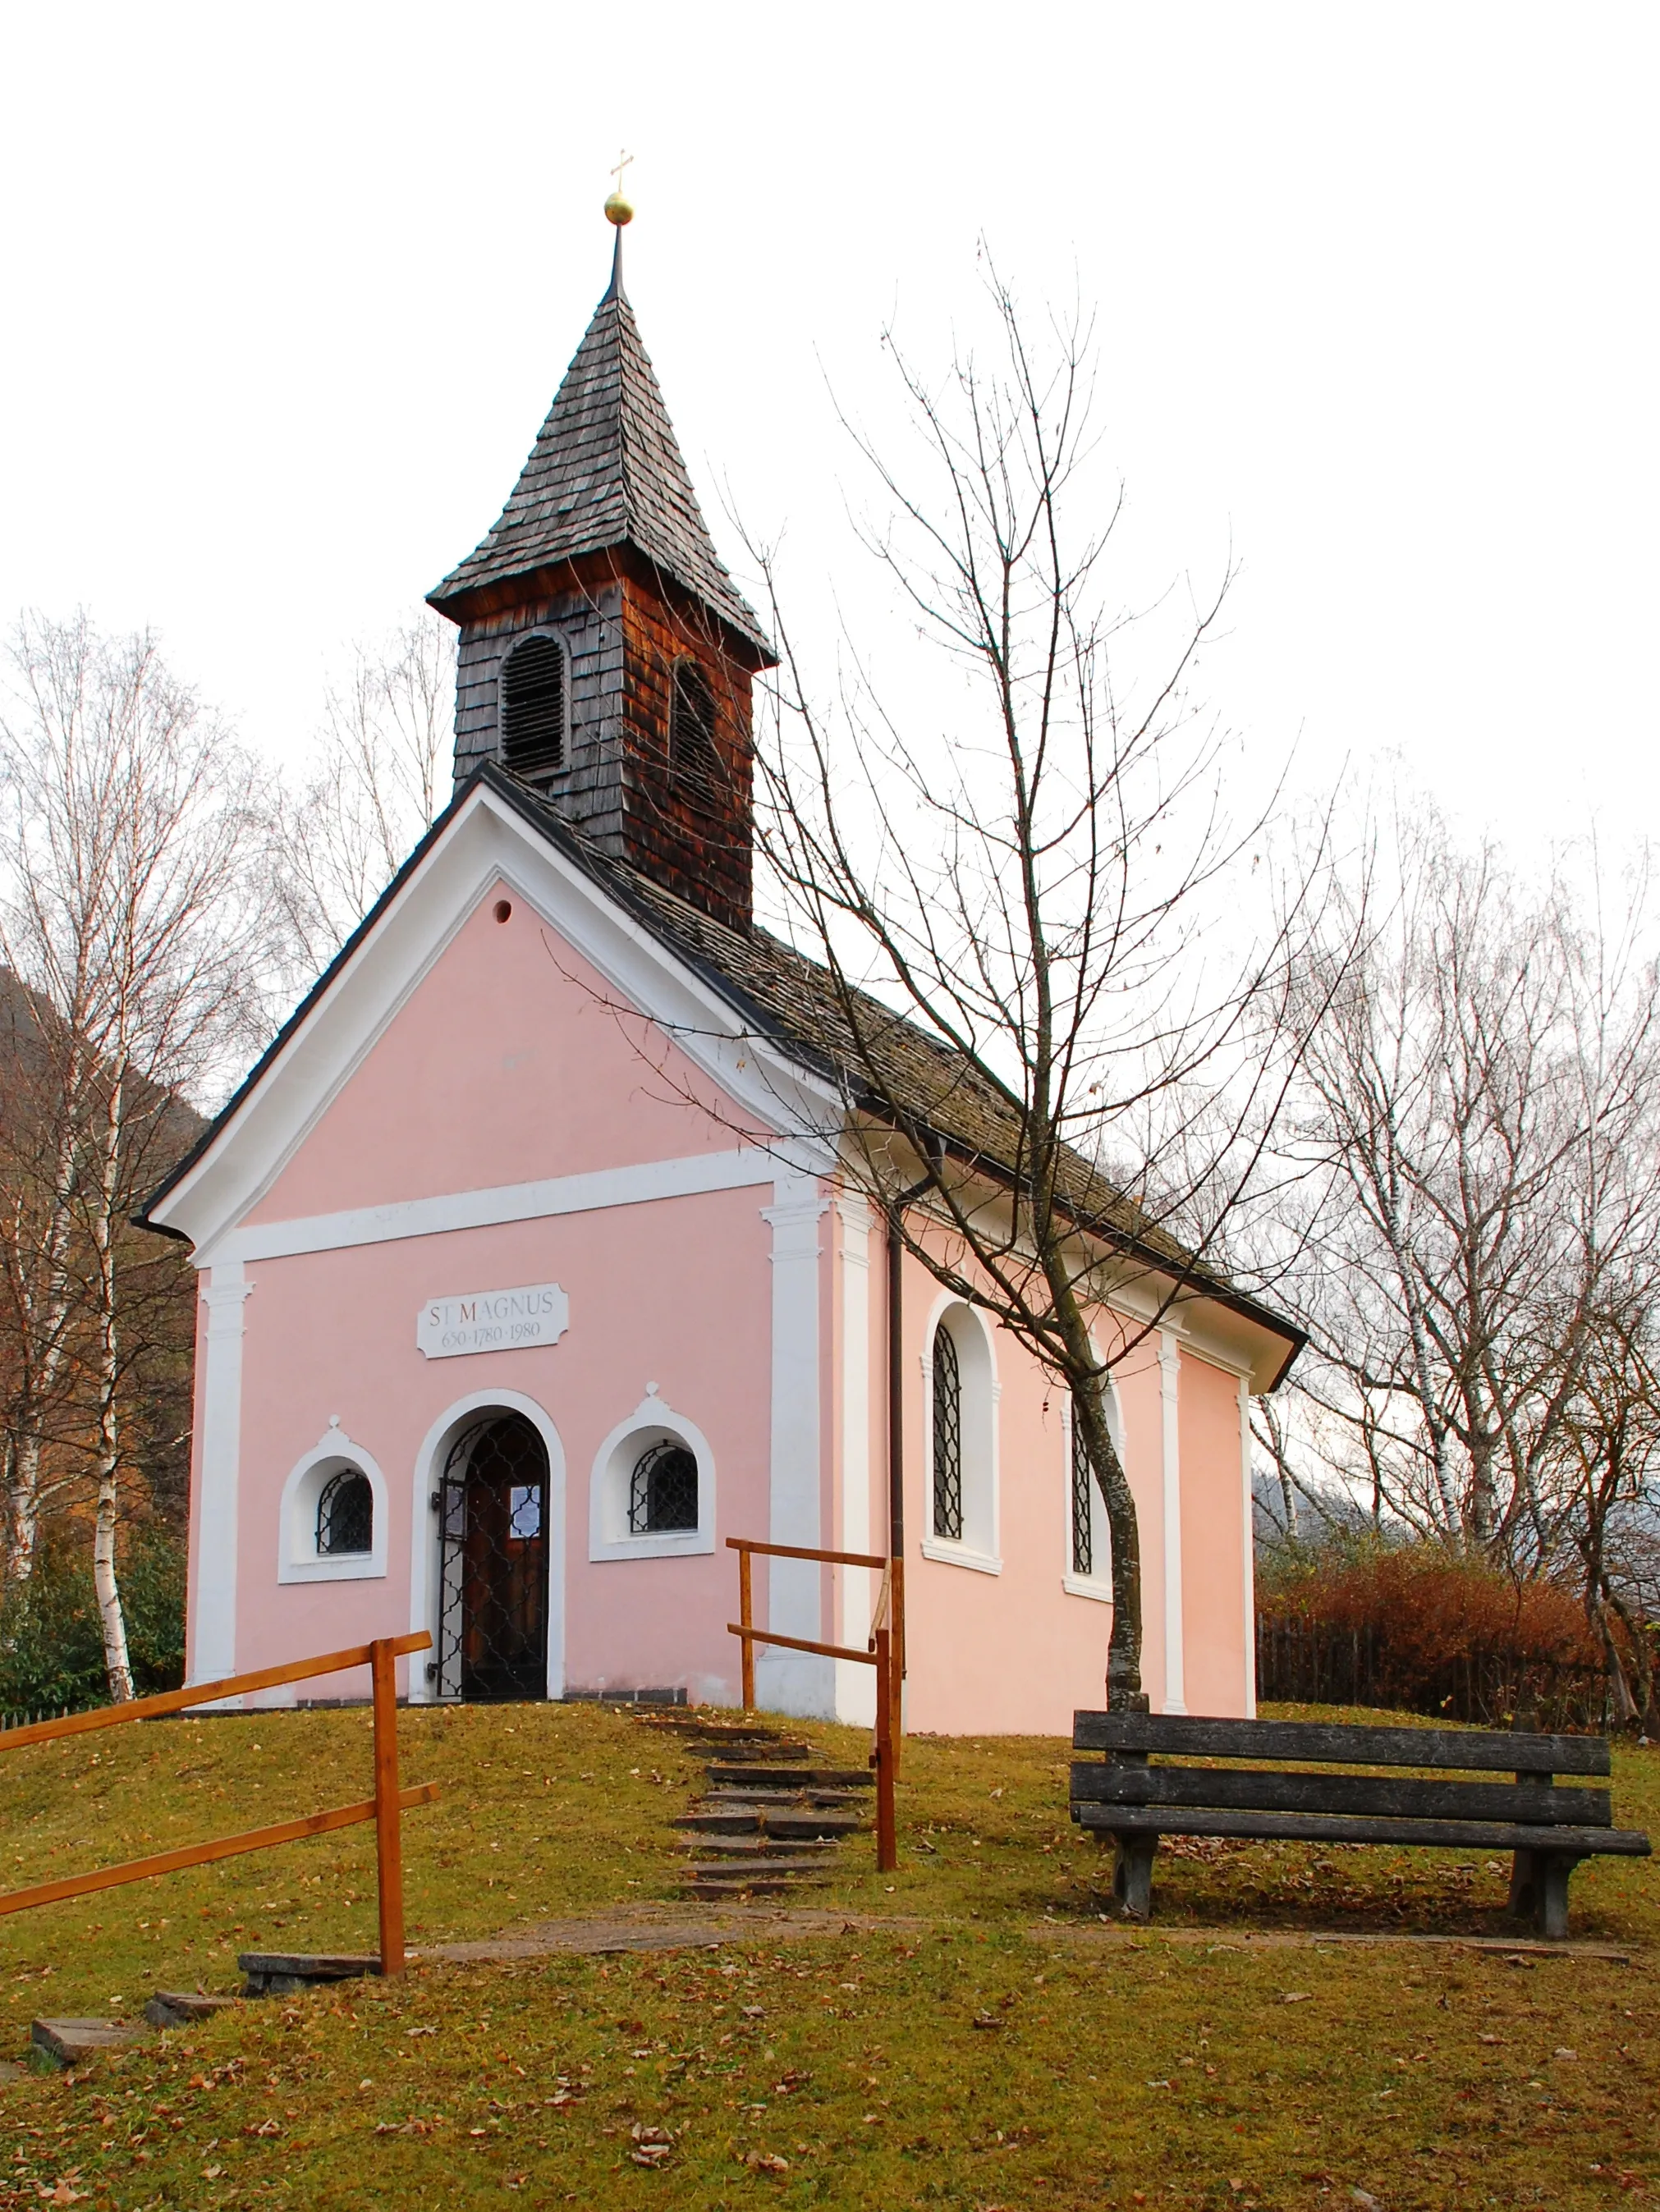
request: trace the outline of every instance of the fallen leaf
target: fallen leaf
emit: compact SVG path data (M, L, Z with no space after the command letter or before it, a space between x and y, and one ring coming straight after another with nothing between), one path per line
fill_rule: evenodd
M1310 2000L1312 1992L1302 1991L1287 1991L1283 1994L1283 2002L1288 2004Z

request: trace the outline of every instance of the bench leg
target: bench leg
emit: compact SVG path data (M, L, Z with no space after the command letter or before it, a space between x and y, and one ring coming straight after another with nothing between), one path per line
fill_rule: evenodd
M1538 1854L1531 1850L1516 1851L1513 1855L1508 1906L1509 1914L1517 1919L1529 1920L1535 1917L1538 1892Z
M1579 1860L1571 1854L1542 1851L1534 1854L1536 1868L1533 1890L1535 1932L1544 1940L1554 1942L1566 1941L1568 1932L1568 1889L1571 1877Z
M1158 1846L1157 1836L1115 1836L1116 1855L1113 1892L1127 1917L1146 1922L1151 1918L1151 1887L1154 1857Z

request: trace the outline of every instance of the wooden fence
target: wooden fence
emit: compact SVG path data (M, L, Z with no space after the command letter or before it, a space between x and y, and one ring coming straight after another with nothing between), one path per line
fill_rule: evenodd
M879 1556L768 1544L758 1540L728 1537L726 1544L739 1553L740 1620L727 1630L741 1639L742 1698L745 1711L755 1709L754 1650L760 1644L875 1666L877 1672L875 1743L870 1762L875 1771L877 1805L877 1862L879 1871L892 1871L897 1865L895 1788L897 1771L904 1650L903 1561ZM754 1626L751 1560L756 1554L877 1570L883 1577L866 1650L801 1638Z
M1521 1715L1529 1728L1552 1733L1578 1729L1605 1734L1608 1723L1608 1684L1602 1669L1590 1665L1543 1662L1535 1656L1496 1646L1451 1652L1426 1667L1418 1655L1399 1652L1377 1622L1352 1627L1260 1613L1256 1622L1256 1687L1259 1700L1360 1706L1416 1712L1487 1728L1509 1729Z
M372 1798L200 1844L185 1845L140 1859L0 1893L0 1916L372 1820L376 1823L380 1971L385 1976L402 1973L405 1960L400 1814L438 1797L438 1784L429 1783L400 1790L398 1778L395 1658L430 1648L431 1637L422 1632L125 1702L0 1731L0 1753L184 1711L252 1692L366 1665L371 1669L374 1793Z

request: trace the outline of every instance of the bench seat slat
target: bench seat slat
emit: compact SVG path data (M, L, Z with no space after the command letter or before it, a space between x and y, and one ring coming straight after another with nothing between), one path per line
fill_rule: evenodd
M1130 1765L1078 1762L1072 1766L1071 1791L1073 1800L1113 1804L1250 1808L1267 1811L1432 1819L1496 1820L1564 1826L1611 1826L1611 1795L1605 1790L1349 1775L1332 1772L1280 1773L1258 1770Z
M1129 1835L1183 1834L1323 1842L1426 1845L1461 1850L1548 1851L1584 1856L1603 1855L1649 1856L1651 1845L1645 1833L1600 1827L1554 1827L1484 1821L1373 1818L1214 1809L1082 1804L1074 1805L1072 1817L1089 1832Z
M1607 1777L1611 1771L1609 1747L1605 1738L1489 1730L1402 1728L1338 1723L1213 1719L1207 1717L1079 1711L1074 1716L1073 1747L1076 1750L1165 1753L1177 1755Z

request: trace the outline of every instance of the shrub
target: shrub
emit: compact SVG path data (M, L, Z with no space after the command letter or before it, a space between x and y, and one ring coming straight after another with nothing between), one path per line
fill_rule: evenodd
M1258 1690L1262 1698L1387 1706L1491 1726L1511 1726L1521 1713L1543 1728L1604 1726L1606 1684L1602 1652L1575 1591L1552 1579L1521 1581L1436 1546L1368 1540L1279 1552L1266 1560L1257 1592Z
M60 1540L41 1549L28 1582L12 1585L0 1607L0 1710L14 1712L82 1709L106 1702L108 1693L88 1540L70 1547ZM135 1685L139 1695L177 1686L184 1680L184 1556L181 1549L163 1530L146 1528L131 1533L119 1563L120 1585Z

